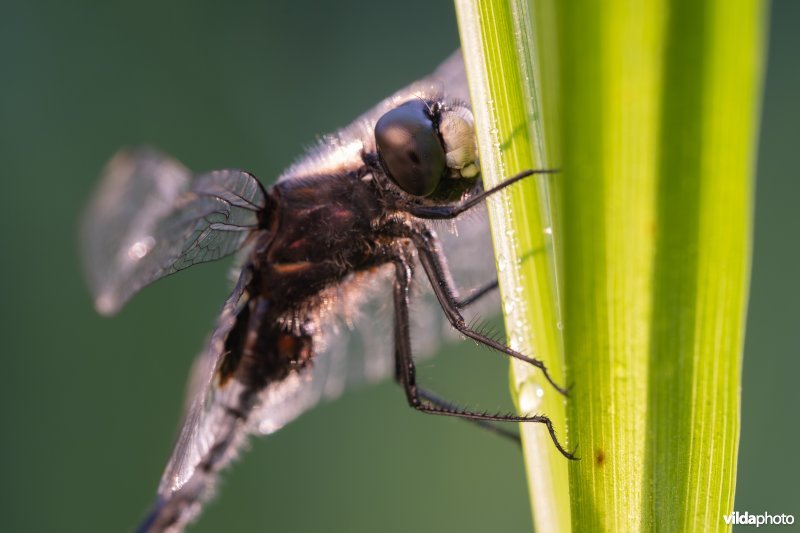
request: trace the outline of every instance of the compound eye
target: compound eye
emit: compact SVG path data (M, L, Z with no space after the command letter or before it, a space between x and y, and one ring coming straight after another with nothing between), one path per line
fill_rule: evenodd
M379 156L391 179L404 191L415 196L428 196L435 191L446 169L446 156L428 107L423 101L415 100L401 105L383 115L378 121L375 127L375 136Z

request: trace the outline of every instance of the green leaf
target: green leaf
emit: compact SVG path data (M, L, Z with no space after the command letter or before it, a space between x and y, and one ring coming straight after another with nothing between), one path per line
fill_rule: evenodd
M741 361L751 253L753 175L763 63L766 6L757 0L722 1L656 0L649 2L571 0L565 3L548 0L492 2L457 0L456 4L476 121L484 180L491 185L523 169L560 166L564 171L549 182L530 180L489 202L507 327L513 346L545 361L556 376L573 387L564 420L563 404L537 373L513 364L512 390L523 413L534 409L552 416L563 442L566 429L582 460L569 464L569 502L561 475L568 462L556 454L541 428L524 427L524 449L537 530L577 530L727 530L722 516L732 512L738 443ZM563 344L559 329L558 309L563 309ZM567 379L563 379L562 352L566 360ZM537 391L545 391L540 404L535 401Z
M456 5L477 130L484 184L490 187L521 171L548 168L539 89L540 74L534 56L535 45L528 4L521 2L474 2L457 0ZM562 344L559 323L555 260L549 205L550 182L555 178L547 175L528 179L491 197L489 214L497 257L498 277L503 303L507 334L512 348L543 360L557 383L564 383ZM570 531L567 460L557 451L544 425L528 423L520 425L530 490L532 510L537 531ZM511 389L519 411L524 414L548 414L565 446L565 400L531 365L516 361L512 364Z

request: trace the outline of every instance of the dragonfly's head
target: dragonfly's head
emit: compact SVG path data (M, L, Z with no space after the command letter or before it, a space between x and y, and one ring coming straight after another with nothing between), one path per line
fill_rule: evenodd
M416 99L407 102L385 113L376 123L375 136L379 159L389 178L406 193L416 197L432 197L443 186L448 187L454 179L474 180L479 173L472 113L465 105L446 106L441 103Z

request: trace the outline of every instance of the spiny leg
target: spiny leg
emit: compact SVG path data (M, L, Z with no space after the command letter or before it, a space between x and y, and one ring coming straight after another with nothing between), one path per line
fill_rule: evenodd
M475 424L483 429L499 435L512 441L521 447L521 442L519 434L500 426L495 423L483 420L467 419L466 420ZM417 388L417 393L421 399L431 404L444 410L454 411L460 409L454 404L447 401L427 390L423 389Z
M478 423L499 422L535 422L545 424L556 448L567 458L574 459L573 455L564 449L556 437L552 423L549 418L543 415L524 416L481 413L462 409L445 402L439 402L436 396L417 386L410 339L410 324L408 315L410 283L412 275L412 267L406 253L401 251L393 260L395 265L394 300L394 326L396 369L398 373L398 380L404 388L409 405L419 411L431 414L464 418Z
M400 220L390 221L384 229L392 235L411 239L419 254L420 261L428 277L434 292L450 324L462 334L481 344L540 369L547 380L557 391L566 396L568 390L560 386L553 380L542 361L525 355L476 330L467 323L460 311L458 299L454 296L455 290L453 282L447 269L447 263L435 234L422 223L411 223Z

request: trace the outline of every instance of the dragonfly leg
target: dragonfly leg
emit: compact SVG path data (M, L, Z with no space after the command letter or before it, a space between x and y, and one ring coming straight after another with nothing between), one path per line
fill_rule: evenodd
M464 309L498 288L498 280L496 278L490 282L477 289L473 293L466 297L456 301L456 304L459 309Z
M527 356L476 330L467 323L460 311L460 302L456 295L454 284L447 268L447 262L442 251L438 238L435 233L422 223L409 223L397 221L385 228L393 235L411 239L419 254L420 263L425 271L438 301L451 325L462 334L475 341L508 356L528 363L535 367L540 369L547 380L557 391L566 396L568 391L556 383L550 375L544 363L539 359Z
M563 448L556 436L552 423L548 417L543 415L520 416L511 414L493 414L470 411L457 407L418 387L416 381L416 370L412 355L410 336L410 325L408 312L410 284L412 273L411 261L401 252L394 260L396 274L394 284L394 308L395 316L394 327L396 367L398 380L404 388L409 405L415 409L426 413L444 416L452 416L467 419L484 426L492 422L533 422L545 424L557 450L567 458L575 459L574 455Z
M531 169L519 173L505 180L499 184L487 190L475 195L460 203L452 205L409 205L407 208L408 212L417 217L427 219L451 219L456 217L468 210L485 201L487 197L525 178L533 175L552 174L558 173L559 169Z
M521 440L519 434L495 423L486 420L472 419L467 418L466 420L486 430L501 436L510 440L521 446ZM450 402L427 390L417 387L417 392L420 399L425 401L434 406L446 410L453 411L460 410L458 406Z

